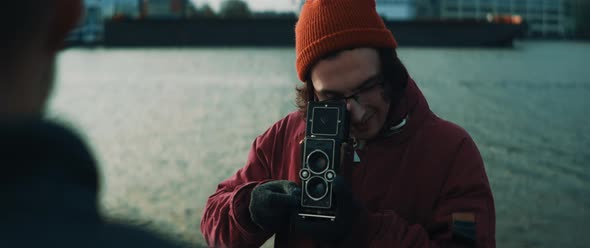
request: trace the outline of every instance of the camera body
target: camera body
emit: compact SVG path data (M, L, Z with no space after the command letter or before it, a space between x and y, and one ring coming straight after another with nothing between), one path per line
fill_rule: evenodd
M306 135L302 147L302 163L299 175L302 183L302 193L299 216L303 218L311 218L335 220L336 212L336 206L333 191L333 182L339 169L341 161L341 144L349 140L349 116L345 102L309 102L307 110L306 127Z

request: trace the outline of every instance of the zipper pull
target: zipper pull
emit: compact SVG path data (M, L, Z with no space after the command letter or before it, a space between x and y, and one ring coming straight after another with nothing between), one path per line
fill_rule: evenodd
M356 151L355 149L354 154L354 160L353 158L354 163L359 163L361 162L360 157L359 157L357 152Z

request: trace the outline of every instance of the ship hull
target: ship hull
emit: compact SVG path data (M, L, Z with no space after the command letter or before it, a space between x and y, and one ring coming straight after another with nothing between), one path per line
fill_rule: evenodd
M207 47L224 46L294 46L294 28L296 23L296 19L209 19L169 20L164 19L160 20L144 20L106 21L103 46L110 47L182 47L203 46ZM524 25L504 24L474 21L386 21L387 26L395 36L400 46L463 47L508 47L512 46L514 39L524 33Z

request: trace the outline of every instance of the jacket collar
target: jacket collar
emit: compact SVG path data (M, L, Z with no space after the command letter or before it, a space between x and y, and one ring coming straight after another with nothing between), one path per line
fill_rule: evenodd
M385 125L380 133L379 137L368 143L402 143L414 134L423 124L426 118L432 113L425 98L415 82L412 78L409 78L404 93L397 104L391 109Z

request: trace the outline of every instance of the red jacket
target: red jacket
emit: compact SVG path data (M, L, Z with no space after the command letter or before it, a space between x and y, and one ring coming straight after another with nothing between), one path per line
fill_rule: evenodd
M439 118L431 112L425 99L415 83L410 79L403 99L394 112L394 116L401 118L408 116L408 121L402 132L369 142L362 150L356 150L362 161L348 169L353 194L368 211L351 236L344 237L340 244L318 244L296 233L276 233L275 247L460 247L453 235L461 231L459 221L475 222L476 240L477 247L495 247L495 212L493 198L481 156L474 142L465 130L454 124ZM246 165L230 178L220 183L216 191L208 200L201 223L201 230L209 246L216 247L259 247L273 235L257 228L250 219L248 208L250 193L255 186L270 180L286 179L300 184L299 171L301 160L301 150L299 142L305 136L305 121L302 113L294 112L277 122L264 133L256 138L250 151Z

